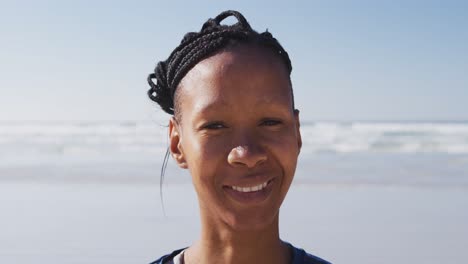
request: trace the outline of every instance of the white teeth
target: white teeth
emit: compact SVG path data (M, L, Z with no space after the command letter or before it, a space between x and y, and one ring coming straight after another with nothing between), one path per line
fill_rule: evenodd
M250 187L244 187L232 186L232 190L233 189L240 192L252 192L259 191L266 187L268 183L269 182L265 182L265 183Z

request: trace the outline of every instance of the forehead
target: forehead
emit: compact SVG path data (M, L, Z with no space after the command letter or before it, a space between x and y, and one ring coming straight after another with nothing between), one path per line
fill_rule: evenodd
M234 104L238 105L248 103L254 106L259 106L267 104L280 104L292 109L292 101L291 86L288 72L283 62L271 51L264 48L244 45L228 49L220 52L200 62L192 68L182 80L178 89L176 98L178 110L185 112L187 110L193 111L202 110L220 105L228 106Z

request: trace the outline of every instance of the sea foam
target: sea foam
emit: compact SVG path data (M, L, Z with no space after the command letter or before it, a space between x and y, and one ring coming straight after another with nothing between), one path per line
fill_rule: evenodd
M2 122L0 126L0 157L18 157L32 155L44 155L101 156L111 154L131 155L135 154L148 156L164 152L167 147L167 127L160 122L30 122ZM395 153L449 153L464 154L468 153L468 123L444 123L428 122L424 123L394 122L350 122L346 123L334 122L314 122L302 124L301 129L303 144L302 153L309 153L333 152L338 153L372 153L376 152Z

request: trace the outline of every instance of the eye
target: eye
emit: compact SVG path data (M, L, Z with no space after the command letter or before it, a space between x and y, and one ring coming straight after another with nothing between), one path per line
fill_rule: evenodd
M280 125L282 122L280 120L274 119L264 119L263 121L262 119L261 125L266 126L273 126Z
M212 130L216 130L224 128L226 128L226 126L221 122L215 121L217 122L211 122L207 124L202 127L204 129Z

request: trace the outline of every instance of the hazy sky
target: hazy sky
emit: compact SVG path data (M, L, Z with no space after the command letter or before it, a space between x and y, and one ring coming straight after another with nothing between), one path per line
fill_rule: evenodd
M158 61L166 59L187 31L198 31L205 20L227 9L235 9L244 13L254 29L264 31L267 27L289 52L293 65L293 81L297 106L301 111L303 120L468 120L468 1L297 1L294 5L287 1L173 1L15 1L0 1L0 120L153 120L168 117L146 97L147 86L146 78Z

